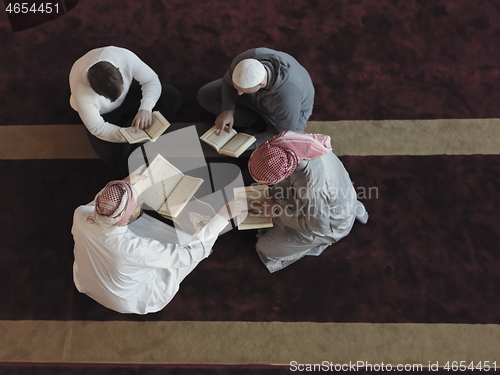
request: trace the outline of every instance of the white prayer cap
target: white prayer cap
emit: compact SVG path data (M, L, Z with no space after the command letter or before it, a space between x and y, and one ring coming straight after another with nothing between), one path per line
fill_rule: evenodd
M245 89L254 87L261 83L265 77L266 73L265 67L258 60L254 59L244 59L237 64L233 72L232 77L233 83L239 87Z

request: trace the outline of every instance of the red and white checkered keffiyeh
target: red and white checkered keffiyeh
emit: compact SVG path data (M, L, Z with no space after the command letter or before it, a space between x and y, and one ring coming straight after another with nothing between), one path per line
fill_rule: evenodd
M330 136L318 134L312 134L290 131L286 131L277 135L260 145L252 154L249 160L249 171L255 181L261 184L270 185L275 184L285 179L291 175L302 160L310 160L315 159L324 155L331 151Z
M87 219L88 224L94 222L104 227L119 226L127 223L128 220L136 209L139 203L138 198L138 193L132 185L124 181L116 180L108 183L95 197L95 209L92 214Z

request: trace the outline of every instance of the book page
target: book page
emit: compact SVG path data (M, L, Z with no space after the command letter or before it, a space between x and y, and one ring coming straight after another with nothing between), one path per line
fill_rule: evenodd
M243 221L239 215L237 219L237 223L240 229L252 229L268 227L272 226L272 219L267 217L256 217L250 215L251 207L251 203L256 200L263 202L268 194L268 185L258 185L256 186L251 186L238 188L234 188L234 193L235 199L246 199L247 201L249 213Z
M153 161L143 174L147 179L138 182L135 187L142 199L152 208L156 210L159 210L179 182L183 178L183 173L159 154Z
M190 176L184 175L167 199L164 206L162 207L161 211L165 211L168 216L176 217L182 210L183 208L189 201L204 181L203 179Z
M164 180L157 183L151 186L142 193L141 192L140 196L148 206L157 211L161 208L168 196L167 191L167 187Z
M160 112L156 111L152 114L153 122L151 126L146 129L145 130L145 131L151 139L154 142L170 125L170 124Z
M150 136L143 130L139 129L136 133L134 128L130 127L126 127L128 128L122 128L119 130L120 132L126 139L129 143L136 143L138 142L150 140Z
M255 226L255 229L264 227L261 225L265 224L268 224L270 220L269 218L252 216L251 217L250 212L243 221L238 223L239 226L244 225L250 225Z
M239 133L229 141L224 146L219 152L231 156L238 157L252 144L256 141L256 138L248 134L243 133Z
M233 129L229 133L224 130L221 131L220 135L217 135L215 126L208 131L199 138L204 141L213 147L218 151L232 138L238 133Z

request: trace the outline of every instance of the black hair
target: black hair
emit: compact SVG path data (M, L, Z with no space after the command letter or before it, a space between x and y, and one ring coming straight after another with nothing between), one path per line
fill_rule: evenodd
M100 61L89 68L87 75L90 85L96 93L107 98L113 103L121 94L123 89L123 78L119 70L112 64L106 61Z

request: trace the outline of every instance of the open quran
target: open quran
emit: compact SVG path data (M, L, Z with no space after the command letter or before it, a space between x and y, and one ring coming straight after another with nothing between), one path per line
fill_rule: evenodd
M256 140L255 136L243 133L237 133L233 128L229 133L224 130L217 136L217 128L214 126L199 138L214 148L218 153L234 157L238 157L252 145Z
M152 124L148 128L144 129L138 129L137 133L135 128L131 127L123 128L119 129L120 132L130 144L149 141L154 142L161 136L170 125L169 121L158 111L154 111L152 114L153 120Z
M142 174L146 179L140 180L134 185L139 195L149 207L166 217L171 219L178 216L191 199L203 182L203 179L185 175L177 168L169 162L162 156L159 153Z
M239 230L255 229L273 227L273 222L271 217L256 217L249 214L252 212L252 202L257 201L263 202L265 198L269 196L268 185L254 185L256 186L238 187L233 189L235 199L247 199L248 213L246 216L240 214L236 219Z

